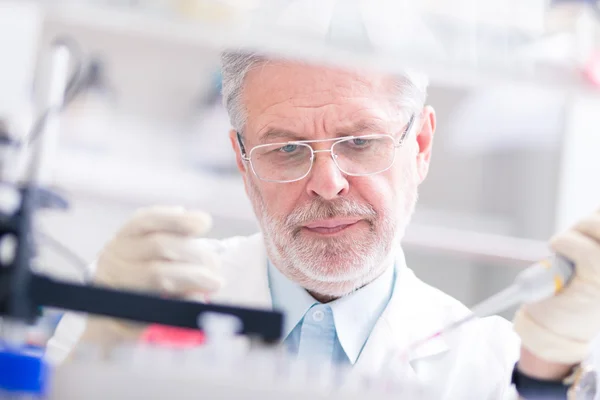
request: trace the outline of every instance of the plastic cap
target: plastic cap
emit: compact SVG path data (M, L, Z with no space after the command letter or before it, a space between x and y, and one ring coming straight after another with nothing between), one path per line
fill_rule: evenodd
M204 312L198 318L198 324L209 338L219 337L223 335L234 336L242 330L243 324L241 320L236 316L211 312Z
M205 342L205 338L203 332L197 330L158 325L151 325L142 333L141 340L144 343L176 348L189 348L201 345Z
M11 351L0 349L0 390L11 392L15 392L35 394L43 394L45 389L47 372L47 367L40 357L26 355Z

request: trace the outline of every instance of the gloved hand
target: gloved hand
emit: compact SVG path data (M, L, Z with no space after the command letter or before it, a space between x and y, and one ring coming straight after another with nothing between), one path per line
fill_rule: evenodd
M521 338L523 346L536 356L546 361L563 364L578 364L587 358L591 341L600 334L600 209L597 212L582 220L569 230L554 237L551 242L552 249L575 263L575 274L571 282L557 295L539 302L522 306L517 313L514 320L514 328Z
M219 273L219 257L207 247L199 237L208 231L211 225L211 217L205 213L189 211L178 207L153 207L138 211L120 230L102 251L97 261L94 283L111 287L157 293L167 297L183 298L203 301L205 296L219 289L223 283ZM145 325L109 318L90 316L80 342L99 345L106 348L122 340L137 339Z

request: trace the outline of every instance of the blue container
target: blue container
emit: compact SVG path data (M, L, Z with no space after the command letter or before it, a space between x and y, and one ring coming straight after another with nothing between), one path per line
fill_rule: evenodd
M48 368L40 356L30 355L0 347L0 393L7 393L15 395L19 394L43 397L46 392L48 372Z

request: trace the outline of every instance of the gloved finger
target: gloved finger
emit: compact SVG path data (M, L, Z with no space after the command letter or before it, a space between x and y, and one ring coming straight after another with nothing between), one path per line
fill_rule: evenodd
M186 300L205 304L209 302L209 297L206 293L202 292L192 291L191 292L187 292L182 295L182 298Z
M187 210L182 207L168 207L158 206L139 210L134 215L123 227L120 231L119 235L124 237L133 236L138 236L160 231L168 232L176 234L192 236L199 236L204 234L209 231L212 225L212 219L210 215L204 212Z
M584 219L578 223L575 227L576 230L590 237L596 241L600 244L600 213L596 213Z
M600 265L600 244L588 236L576 230L570 230L557 236L551 240L551 247L556 253L560 254L573 261L577 266L584 265L589 266ZM600 273L595 274L600 277Z
M153 261L160 260L182 262L192 264L202 264L208 268L216 270L220 265L220 258L205 242L206 239L198 238L183 237L172 234L160 232L148 235L141 238L133 238L123 239L116 243L114 251L123 259L136 262L143 261Z
M202 293L211 293L220 289L224 283L224 279L216 273L202 266L182 263L166 263L156 263L151 266L152 273L159 290L168 295L185 296L195 292Z

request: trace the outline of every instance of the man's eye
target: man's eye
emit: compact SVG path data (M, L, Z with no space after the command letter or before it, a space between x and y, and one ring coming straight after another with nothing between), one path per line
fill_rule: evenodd
M294 151L298 148L298 145L290 144L288 144L278 149L282 152L286 153L290 153Z
M352 143L357 146L363 146L368 143L368 140L366 139L360 138L356 138L352 140Z

